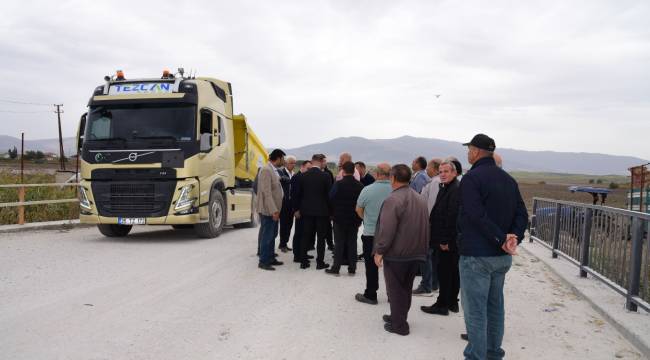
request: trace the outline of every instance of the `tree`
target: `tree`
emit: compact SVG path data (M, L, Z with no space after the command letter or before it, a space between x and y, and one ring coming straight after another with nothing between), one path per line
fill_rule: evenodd
M598 184L602 184L603 182L603 180L601 179L599 179L595 182Z
M8 152L9 157L10 155L10 159L16 159L18 155L18 152L16 147L14 145L13 149L9 149Z
M612 189L617 189L619 188L619 184L614 182L612 182L609 184L609 188Z
M595 182L595 180L594 179L590 179L589 182L589 184L594 184Z

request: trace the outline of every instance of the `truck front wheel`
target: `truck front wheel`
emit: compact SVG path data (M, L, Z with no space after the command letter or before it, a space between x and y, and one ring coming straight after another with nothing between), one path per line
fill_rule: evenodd
M132 228L132 226L128 225L104 224L98 224L97 226L99 230L104 236L111 237L124 237L128 235Z
M218 236L222 233L227 217L225 200L221 192L214 188L211 193L209 205L208 204L209 218L208 222L196 224L194 227L199 237L206 238L213 238Z

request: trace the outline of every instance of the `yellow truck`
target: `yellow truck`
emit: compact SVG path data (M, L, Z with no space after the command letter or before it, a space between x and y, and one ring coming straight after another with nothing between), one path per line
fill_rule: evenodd
M186 76L181 69L174 76L166 70L161 78L147 79L126 79L121 70L114 76L105 76L105 83L95 88L88 104L88 112L81 117L77 142L80 156L80 223L97 224L100 233L110 237L126 237L134 225L170 225L176 229L193 228L199 237L212 238L218 236L227 224L236 227L255 227L258 220L254 205L253 182L259 168L267 162L267 151L249 126L245 115L234 115L231 83L212 78Z

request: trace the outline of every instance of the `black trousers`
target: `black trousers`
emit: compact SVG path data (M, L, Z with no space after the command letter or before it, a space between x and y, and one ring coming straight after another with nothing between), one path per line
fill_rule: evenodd
M303 236L300 248L301 252L301 263L308 263L307 252L310 247L310 244L314 244L314 239L316 236L317 242L316 246L317 254L316 259L318 264L324 263L325 243L325 236L327 229L327 225L330 221L328 216L306 216L302 215L303 223Z
M372 254L374 242L374 236L367 236L363 235L361 236L363 247L363 254L365 266L366 282L366 288L364 292L364 296L369 299L377 300L377 291L379 287L378 278L378 269L376 265Z
M280 213L279 230L280 239L279 246L281 248L286 247L288 243L293 225L293 215L292 210L290 206L284 203Z
M384 274L388 297L390 302L390 316L393 330L400 334L409 334L409 326L407 322L407 318L411 305L413 283L421 262L415 261L392 261L384 260Z
M334 233L335 250L334 255L334 265L332 266L332 270L339 271L345 256L347 261L348 268L348 272L356 272L357 252L357 235L359 226L352 224L341 224L335 222L333 227Z
M325 238L328 247L334 247L333 234L333 229L332 222L328 220L326 233L325 234Z
M457 252L445 251L438 251L438 264L437 268L439 284L440 285L438 298L436 302L437 306L448 308L453 305L457 304L460 287L459 268L459 255Z
M301 261L301 242L304 235L304 229L303 222L302 218L297 218L295 221L295 226L292 243L292 249L295 261Z

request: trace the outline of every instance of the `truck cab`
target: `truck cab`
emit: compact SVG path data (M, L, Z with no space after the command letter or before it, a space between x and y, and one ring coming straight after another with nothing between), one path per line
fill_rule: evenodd
M198 236L210 238L218 236L226 225L243 226L255 226L257 220L252 184L258 170L268 160L265 149L250 127L245 116L233 114L232 84L215 78L188 77L166 73L159 79L141 79L127 80L119 70L115 77L105 77L105 83L96 87L88 103L88 112L82 116L79 127L78 145L80 156L80 222L97 224L101 233L107 236L126 236L134 225L170 225L176 228L194 228Z

